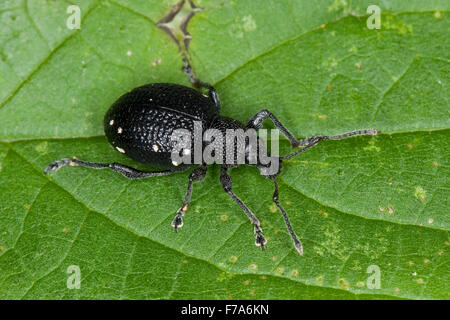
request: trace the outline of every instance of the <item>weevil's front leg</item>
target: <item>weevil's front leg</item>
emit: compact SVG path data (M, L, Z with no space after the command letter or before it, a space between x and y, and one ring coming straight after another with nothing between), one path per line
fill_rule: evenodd
M132 179L138 179L152 177L167 175L174 173L174 172L169 170L148 172L138 170L122 164L118 163L104 163L88 162L80 160L76 158L70 159L65 157L64 159L50 163L48 167L44 171L44 175L51 171L57 171L62 167L67 165L74 166L80 166L95 169L110 169L121 174L127 178Z
M202 166L204 167L197 168L192 171L189 176L188 184L186 194L181 208L178 210L176 215L171 224L175 232L177 232L179 227L180 229L183 225L183 220L182 218L187 210L189 205L192 193L193 186L193 182L202 180L205 176L207 171L207 166Z
M226 166L222 166L221 171L220 178L221 184L225 192L229 194L229 195L239 206L243 210L250 220L254 226L255 240L255 245L260 246L263 251L267 242L263 235L259 220L250 210L232 191L232 180L231 176L227 172Z
M251 118L247 124L246 128L252 128L256 130L259 130L262 126L263 121L269 118L271 119L277 129L279 129L282 133L290 142L292 147L297 147L300 145L300 141L296 139L278 119L269 111L265 109L263 109Z
M363 130L359 130L353 131L339 135L331 136L313 136L299 141L299 144L303 147L297 151L286 156L280 157L281 161L295 156L303 152L316 145L321 141L328 140L339 140L359 135L376 135L380 133L380 131L373 129L365 129Z
M214 87L208 83L202 81L197 78L196 77L193 72L188 60L186 56L183 58L184 65L182 69L183 71L187 76L190 82L193 86L197 88L201 87L207 89L209 98L212 100L216 107L218 112L220 112L220 102L218 94Z
M323 140L339 140L359 135L376 135L380 133L378 130L374 129L366 129L362 130L357 130L342 134L333 136L313 136L299 141L301 145L305 147L314 145Z
M295 247L297 251L300 255L303 255L303 248L301 243L298 239L293 229L286 212L279 202L278 193L278 188L277 177L276 175L274 176L270 176L274 183L275 188L274 193L272 198L274 202L281 212L283 216L285 224L293 241Z

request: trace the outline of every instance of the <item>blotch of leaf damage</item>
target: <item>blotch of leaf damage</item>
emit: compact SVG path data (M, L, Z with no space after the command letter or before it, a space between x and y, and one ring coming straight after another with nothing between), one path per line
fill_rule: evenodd
M374 144L376 144L376 139L374 139L372 138L368 143L369 145L363 148L364 150L369 151L374 151L378 152L382 149Z
M269 207L269 211L272 213L273 213L277 212L277 208L275 204L271 204Z
M250 264L248 267L249 270L252 271L256 271L258 267L256 264Z
M426 198L426 192L421 186L417 186L416 185L414 194L415 198L422 202L425 202Z
M321 284L322 284L324 279L322 275L318 276L317 276L315 280L316 280L316 283Z
M42 142L37 145L36 144L35 150L39 153L43 155L48 154L49 149L48 147L48 143L49 142L46 141Z
M282 267L278 267L280 268L277 268L275 272L277 273L275 274L282 275L284 272L284 268Z
M192 37L187 30L187 26L192 17L199 11L204 10L200 7L196 6L192 0L182 0L174 5L168 13L162 18L158 21L156 25L170 35L170 36L177 45L180 51L187 54L190 41L191 41Z
M339 286L344 290L349 290L350 286L349 281L344 278L339 278L338 281Z

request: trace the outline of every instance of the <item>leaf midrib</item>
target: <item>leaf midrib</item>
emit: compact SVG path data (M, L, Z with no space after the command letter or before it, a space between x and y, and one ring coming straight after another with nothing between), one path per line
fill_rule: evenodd
M279 180L293 191L308 199L317 203L321 206L335 210L341 214L347 215L363 219L369 221L380 221L397 225L415 227L424 228L429 230L433 230L445 232L449 232L449 229L433 225L424 225L404 222L396 220L390 220L380 219L369 217L352 212L344 211L342 209L314 198L304 193L299 190L293 185L284 179L282 174ZM103 135L96 136L71 138L59 138L47 139L43 138L35 139L19 139L12 142L14 143L20 142L47 141L55 140L57 141L79 139L83 139L100 138L105 136ZM18 154L26 161L32 165L34 169L40 173L43 171L38 168L24 155L14 148L12 143L0 140L0 144L1 142ZM63 188L66 192L71 193L61 185L57 185ZM446 131L450 130L450 129L443 129L439 130L434 131ZM414 131L417 132L430 132L428 131ZM50 177L46 176L51 182Z

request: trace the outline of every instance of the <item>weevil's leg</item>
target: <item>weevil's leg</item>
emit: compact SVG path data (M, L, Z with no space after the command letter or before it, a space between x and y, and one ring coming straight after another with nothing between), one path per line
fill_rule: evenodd
M80 160L76 158L70 159L65 157L64 159L50 163L48 167L44 170L44 174L46 174L50 171L57 171L62 167L67 165L74 166L79 166L96 169L103 169L107 168L119 173L126 177L130 179L138 179L152 177L167 175L172 174L174 171L166 170L162 171L146 172L135 169L119 163L102 163L88 162Z
M274 124L290 142L292 147L297 147L300 145L300 141L295 138L277 118L269 111L265 109L263 109L256 114L251 118L247 124L246 128L252 128L256 130L259 130L262 126L263 121L267 119L268 118L270 118Z
M373 129L366 129L362 130L358 130L346 133L340 135L330 136L313 136L299 141L302 148L295 152L285 156L279 158L282 160L287 159L295 156L318 144L320 141L329 140L339 140L354 136L361 135L376 135L380 133L380 131Z
M182 217L183 217L188 208L192 193L193 186L193 182L202 180L205 176L207 171L207 166L202 166L204 167L197 168L192 171L189 176L188 184L186 194L181 208L178 210L176 215L171 224L175 232L177 232L179 227L180 229L183 225L183 221Z
M255 240L255 245L260 246L263 251L267 242L263 235L259 220L239 198L232 191L232 180L231 176L227 172L227 168L224 166L221 167L220 181L222 186L226 193L228 193L230 197L234 200L245 213L248 217L254 226Z
M212 100L216 107L218 112L220 112L220 102L218 94L214 87L208 83L202 81L197 78L196 77L193 72L189 62L186 56L183 58L184 65L182 69L183 71L187 76L190 82L193 86L197 88L201 87L207 89L209 98Z
M281 205L278 198L278 188L277 177L275 174L274 176L270 176L274 183L275 188L274 193L272 198L274 202L281 212L283 216L286 226L293 241L295 247L297 251L300 255L303 255L303 250L301 242L298 239L293 229L286 212L282 206Z

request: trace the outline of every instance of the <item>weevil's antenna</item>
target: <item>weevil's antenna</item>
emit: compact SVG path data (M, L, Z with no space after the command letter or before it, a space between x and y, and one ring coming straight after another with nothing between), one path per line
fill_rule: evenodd
M380 133L380 131L375 129L366 129L362 130L358 130L346 133L340 135L330 136L314 136L300 141L301 150L300 149L293 153L280 157L281 160L289 159L305 151L319 143L320 141L327 140L339 140L354 136L361 135L376 135Z

